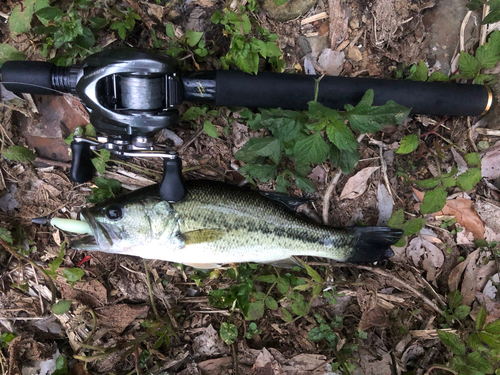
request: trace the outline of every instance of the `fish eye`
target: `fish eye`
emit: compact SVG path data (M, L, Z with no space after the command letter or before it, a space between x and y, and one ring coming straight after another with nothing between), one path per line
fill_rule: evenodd
M121 219L123 216L122 208L120 206L116 205L111 205L107 207L106 206L105 214L108 219L115 221Z

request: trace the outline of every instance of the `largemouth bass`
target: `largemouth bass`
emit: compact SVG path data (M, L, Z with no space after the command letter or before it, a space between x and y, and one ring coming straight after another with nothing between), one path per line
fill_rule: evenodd
M344 262L372 262L390 258L394 254L389 247L400 239L403 232L399 229L384 227L360 227L334 228L317 224L298 216L287 206L258 192L217 182L203 181L186 181L187 195L183 201L176 203L164 202L156 193L157 186L148 187L84 210L80 214L89 225L92 235L76 241L72 245L74 249L100 251L175 262L202 268L213 268L227 263L254 262L281 265L292 265L295 256L317 256Z

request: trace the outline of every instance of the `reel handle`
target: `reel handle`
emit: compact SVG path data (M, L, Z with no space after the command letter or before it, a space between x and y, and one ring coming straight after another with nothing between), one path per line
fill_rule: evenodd
M174 157L172 158L163 158L163 164L164 168L162 180L159 186L159 194L163 200L170 202L177 202L182 200L186 194L186 190L182 175L182 161L176 152L170 154Z
M79 183L84 183L89 181L93 178L95 171L94 165L91 160L91 155L90 144L85 142L80 142L74 141L71 143L72 157L72 162L70 170L70 177L72 181Z

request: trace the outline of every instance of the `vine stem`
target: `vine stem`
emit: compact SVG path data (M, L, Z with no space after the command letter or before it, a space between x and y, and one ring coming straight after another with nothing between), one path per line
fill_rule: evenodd
M328 220L329 222L328 216L330 205L330 200L333 193L335 189L342 174L341 169L337 169L334 174L330 183L325 193L323 200L323 206L322 217L324 225L328 225ZM357 141L358 143L362 141L366 134L362 134L358 136Z
M442 365L434 365L428 369L425 373L424 375L428 375L430 374L432 370L437 369L444 370L449 372L455 375L459 375L460 374L456 371L452 369Z
M161 319L159 315L155 305L153 293L148 269L146 260L144 258L143 261L143 265L144 263L146 277L149 294L152 307L157 321L161 321Z

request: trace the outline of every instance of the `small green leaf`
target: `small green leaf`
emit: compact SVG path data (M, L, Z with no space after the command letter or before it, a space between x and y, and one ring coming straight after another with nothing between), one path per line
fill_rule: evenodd
M190 30L186 30L186 33L185 33L188 45L191 47L192 47L196 46L201 39L203 32L197 32Z
M24 60L26 59L26 55L24 53L20 52L14 47L8 44L0 44L0 67L2 66L4 62L9 61Z
M299 300L293 302L290 307L295 314L299 316L304 316L308 314L309 310L309 303L304 300Z
M468 79L472 79L476 77L479 73L480 66L479 63L474 56L462 51L460 55L459 62L459 66L461 73L464 77Z
M63 270L63 275L67 280L70 285L73 286L75 282L80 281L82 277L83 277L85 273L84 272L81 268L67 268Z
M52 306L51 308L54 314L59 315L61 315L67 312L71 307L71 301L67 300L61 299L53 305Z
M307 178L300 177L296 177L295 180L295 182L298 188L308 193L313 193L315 190L315 188L312 182Z
M493 374L494 369L492 365L489 360L480 353L476 351L473 352L468 354L467 357L467 361L470 365L474 367L475 370L479 370L481 373L488 374Z
M271 284L276 282L277 280L276 276L274 275L263 275L258 277L257 280L260 281L267 283L271 283Z
M481 179L482 177L480 168L471 168L457 177L457 185L460 189L464 191L468 191L472 190L475 186Z
M488 332L482 331L478 333L478 334L482 342L489 346L490 350L493 349L500 349L500 338L498 337L498 333L492 334ZM498 325L495 325L494 330L495 332L499 332L496 329ZM491 324L495 323L494 321L493 323L489 323Z
M10 244L14 243L13 242L13 238L11 232L5 228L1 227L0 228L0 238L6 242Z
M420 61L418 65L416 65L416 67L415 71L409 78L410 80L423 82L427 81L428 75L428 70L427 66L424 61Z
M221 324L220 331L220 336L224 342L228 345L232 345L238 336L238 331L237 327L233 324L225 322Z
M287 293L290 288L290 283L286 279L279 277L278 276L277 283L277 287L280 293L281 293L284 295Z
M485 324L487 315L487 311L485 307L483 306L482 305L476 317L475 326L476 330L479 331L483 329Z
M427 81L430 82L447 82L449 81L449 77L445 74L441 72L437 71L434 71L429 77Z
M410 153L415 150L418 146L419 140L418 136L414 134L412 134L405 136L401 141L401 145L394 151L397 153L402 154L406 154Z
M471 334L467 340L467 345L472 349L476 351L486 351L487 349L482 343L478 333L473 333Z
M319 283L323 283L324 281L322 277L311 267L306 263L300 259L299 258L299 262L305 267L308 274L313 280Z
M2 156L11 161L16 162L30 162L35 160L36 158L32 151L25 147L15 145L11 145L9 148L2 153Z
M404 236L409 236L418 233L426 224L426 219L422 218L413 218L403 224L401 230L402 228L404 232Z
M97 30L101 29L107 25L109 21L105 18L96 17L92 17L90 18L89 19L89 26L94 29L98 29Z
M272 310L275 310L279 307L275 299L269 296L265 299L265 303L266 307Z
M438 330L438 335L441 340L446 346L450 347L451 351L455 354L464 356L466 351L465 344L461 341L460 337L450 332L446 331Z
M500 61L500 57L497 53L497 46L494 47L488 43L482 46L479 46L476 51L475 56L479 65L483 68L489 69L494 68L496 64Z
M500 319L498 319L486 325L484 328L485 331L493 335L500 335Z
M334 166L340 168L344 174L348 174L352 172L357 164L360 158L360 154L358 149L351 151L345 151L339 150L336 146L332 144L330 148L329 156L330 160Z
M40 9L36 13L36 14L40 19L49 21L59 19L64 16L64 12L60 9L55 7L49 7L51 6Z
M167 36L173 39L174 37L175 39L175 30L173 24L169 22L166 26L166 32Z
M27 32L31 29L31 21L33 16L34 10L34 4L35 0L24 0L22 4L17 5L12 12L8 20L10 28L11 34L13 37L17 34L21 34Z
M395 228L400 229L403 227L404 219L404 211L401 209L399 209L399 210L393 213L390 218L387 225L390 227L394 227Z
M441 210L446 204L447 193L444 187L440 187L426 192L420 209L422 214L427 214L437 212Z
M282 319L286 322L291 322L293 320L293 316L292 315L286 308L282 307L281 310L281 315Z
M204 120L204 125L203 125L205 133L208 135L213 138L217 138L218 136L218 131L211 121L206 120L205 122Z
M239 172L244 175L247 176L247 175L253 178L260 180L261 182L265 182L276 179L277 173L277 165L266 164L262 165L258 164L247 164L239 168Z
M357 149L358 143L355 138L352 132L342 121L335 119L331 120L333 121L329 121L326 127L326 132L329 139L338 149L348 151L353 151Z
M250 304L248 312L246 315L246 319L249 320L257 320L263 317L265 308L265 302L263 301L257 301Z
M294 148L294 152L295 160L299 163L321 163L326 160L329 150L328 146L324 140L320 132L316 133L296 142Z
M59 356L56 360L56 370L50 375L67 375L68 373L67 362L65 357L61 355L59 355Z
M457 319L462 320L466 318L469 315L470 311L470 307L468 306L462 305L455 309L454 314Z
M308 333L308 339L313 342L317 342L323 339L324 337L323 333L320 327L313 327Z
M479 153L468 153L470 154L466 154L464 158L467 163L472 166L480 166L481 164L481 158Z
M289 0L274 0L275 5L279 7L280 6L286 3Z
M442 179L438 177L434 177L429 179L418 181L414 181L417 186L425 188L433 188L437 186L442 180Z
M240 160L246 163L254 163L259 156L270 157L277 165L281 157L281 143L278 138L270 137L264 138L251 138L241 149L236 152L235 157L238 160Z

